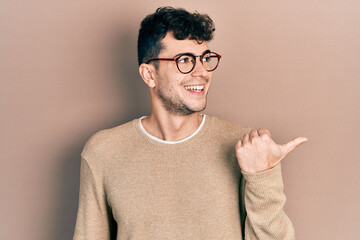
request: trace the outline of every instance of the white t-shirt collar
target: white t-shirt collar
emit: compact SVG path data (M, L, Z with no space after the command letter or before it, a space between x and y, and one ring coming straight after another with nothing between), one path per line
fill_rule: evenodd
M143 126L141 122L141 120L147 117L149 116L142 116L139 120L139 126L142 131L150 138L154 140L162 143L171 144L175 144L179 143L184 142L195 136L201 129L203 126L205 122L206 116L205 114L200 114L203 115L203 118L201 123L197 130L192 134L189 136L181 140L177 141L166 141L158 138L148 133Z

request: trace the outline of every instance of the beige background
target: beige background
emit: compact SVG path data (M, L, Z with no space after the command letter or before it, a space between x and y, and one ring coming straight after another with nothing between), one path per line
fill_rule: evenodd
M172 5L210 14L216 24L216 36L210 47L223 55L220 66L215 74L206 113L254 127L268 127L276 142L283 143L297 136L306 136L311 140L297 149L283 160L283 173L287 198L286 211L294 223L298 240L319 239L358 239L360 232L360 187L358 174L360 166L359 128L360 114L360 70L360 1L323 0L281 1L192 1L188 0L178 1L27 1L1 0L0 5L0 92L1 127L0 152L0 239L56 240L71 239L75 222L78 198L80 153L85 142L93 133L150 113L149 95L137 72L136 53L136 39L140 21L159 6Z

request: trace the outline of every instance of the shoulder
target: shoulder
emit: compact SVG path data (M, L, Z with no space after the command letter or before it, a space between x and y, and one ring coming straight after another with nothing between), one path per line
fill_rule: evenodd
M236 123L213 116L207 116L211 122L210 127L212 131L218 132L223 135L227 135L229 137L233 136L236 137L241 137L246 133L251 132L252 128L245 124Z
M134 129L134 124L137 119L131 121L115 127L99 131L92 135L87 141L85 145L81 154L84 158L88 158L94 155L103 154L107 153L116 146L123 145L121 144L130 140L128 139L133 139L137 132Z

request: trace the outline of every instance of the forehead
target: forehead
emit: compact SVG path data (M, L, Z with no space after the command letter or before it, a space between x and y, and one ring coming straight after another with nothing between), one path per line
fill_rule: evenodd
M174 38L172 34L168 32L164 39L162 39L163 48L160 54L164 57L172 57L180 53L192 53L196 55L200 55L205 51L209 49L206 41L200 42L202 44L200 44L195 40L186 39L184 40L178 40Z

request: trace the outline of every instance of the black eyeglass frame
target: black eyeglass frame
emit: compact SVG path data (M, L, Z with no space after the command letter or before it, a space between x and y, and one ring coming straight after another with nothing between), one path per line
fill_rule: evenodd
M181 73L186 74L190 73L195 68L196 64L196 58L199 57L200 61L204 67L203 61L203 57L207 54L213 54L217 57L218 61L216 65L213 69L209 70L205 68L208 72L214 71L218 66L220 62L221 56L221 55L214 52L212 52L208 50L209 51L205 51L202 55L197 55L197 56L191 53L182 53L177 55L173 58L154 58L147 61L146 60L146 64L148 64L152 61L175 61L176 65L178 69ZM194 63L192 68L189 71L185 72L181 71L178 64L179 59L183 56L189 56L193 58L194 59Z

